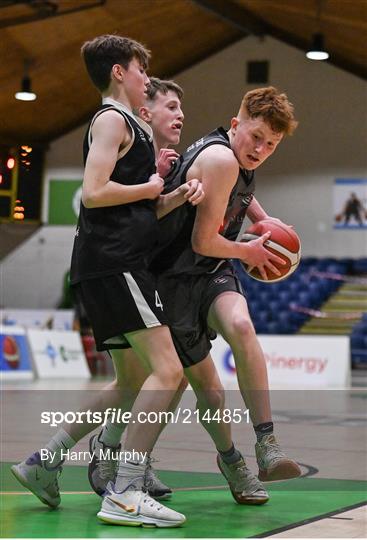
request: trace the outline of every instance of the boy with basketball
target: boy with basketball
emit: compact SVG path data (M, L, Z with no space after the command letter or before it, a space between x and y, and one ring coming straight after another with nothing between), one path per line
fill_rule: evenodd
M254 197L254 171L274 152L284 136L292 134L297 124L294 118L293 107L285 94L281 94L272 86L251 91L244 96L237 116L232 118L229 132L220 128L189 147L170 176L172 188L194 178L199 178L203 184L206 199L195 209L189 210L189 215L175 240L160 253L153 265L153 271L160 273L159 289L166 306L175 345L187 373L195 369L203 381L208 380L206 369L211 369L208 354L213 333L220 333L231 347L235 360L240 391L250 412L257 439L256 454L259 467L259 479L267 481L300 476L300 468L282 452L273 434L266 365L248 310L241 286L228 259L235 258L244 261L251 267L256 267L263 278L267 277L266 270L281 274L274 264L285 264L282 260L264 248L263 244L271 235L266 233L256 240L246 243L237 241L246 213L252 222L270 218ZM230 484L234 485L236 473L244 467L242 456L230 468L218 454L218 465ZM213 379L213 395L222 393L221 383ZM167 217L167 224L174 218L174 212Z
M195 269L196 276L186 276L180 273L171 271L169 261L174 262L186 240L189 245L192 226L192 218L190 208L186 205L167 215L160 223L160 244L158 261L153 266L155 271L160 272L164 269L173 278L168 280L172 287L166 297L167 308L172 315L173 333L180 357L185 368L185 373L198 397L198 409L204 411L208 409L222 411L224 406L224 392L212 360L208 354L210 347L206 341L207 337L206 324L198 315L193 304L199 304L204 300L209 308L211 300L224 293L240 292L240 286L231 269L227 269L227 275L207 276L204 269L205 278L200 279L201 270ZM225 471L235 499L242 504L262 504L268 500L268 494L246 466L239 452L233 447L229 426L225 426L221 423L203 423L219 450L218 459L221 469ZM262 453L266 456L265 468L268 480L275 476L279 479L290 478L299 474L299 468L294 462L286 458L273 439L269 438ZM152 84L148 93L153 96L139 112L153 127L155 139L161 139L160 130L164 124L164 115L160 106L165 103L170 104L169 97L161 87L156 104ZM266 407L268 403L268 392L266 386L263 391L265 400L258 399L255 385L252 390L251 413L261 436L269 432L271 416ZM172 189L186 180L180 174L188 160L185 153L177 163L166 179L167 189ZM250 204L253 181L243 187L243 172L239 180L239 209L243 212L242 199L247 198ZM262 239L246 245L251 252L251 244L259 250L259 246L270 235L266 234ZM226 138L211 137L210 144L225 145ZM264 248L265 258L269 256L268 266L275 269L270 260L281 262L279 258L271 256ZM186 283L189 278L199 283L199 287L186 288ZM260 207L254 199L251 204L253 217ZM254 372L250 383L264 385L263 380L256 381L257 373ZM122 428L116 428L114 445L118 443ZM176 286L183 297L169 295ZM170 238L175 238L168 249L164 249L165 243ZM230 208L232 217L237 217L237 206ZM163 276L160 281L164 293L167 281ZM124 358L132 359L133 352L124 352ZM173 140L166 136L164 144L174 144ZM127 380L131 373L120 382L126 388ZM103 440L107 426L98 437ZM98 478L96 468L92 472ZM182 305L182 298L188 302ZM263 374L260 363L260 377ZM189 266L188 275L193 271ZM202 297L196 297L198 291ZM192 151L189 158L193 157Z

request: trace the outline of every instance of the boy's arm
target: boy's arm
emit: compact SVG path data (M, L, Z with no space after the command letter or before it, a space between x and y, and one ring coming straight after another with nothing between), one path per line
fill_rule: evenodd
M144 199L154 199L159 196L164 186L163 180L157 174L153 174L147 183L135 185L125 185L112 181L110 177L116 164L119 151L129 143L131 135L124 119L120 114L114 111L108 111L97 117L92 129L93 139L89 151L85 167L82 192L82 203L87 208L106 207L129 203Z
M158 219L160 219L176 208L189 201L194 206L200 203L203 199L205 195L200 181L197 179L193 179L180 186L170 193L164 195L160 195L156 204L156 211Z
M192 245L194 251L204 256L227 259L236 258L244 261L252 267L257 267L263 278L267 279L266 268L278 274L280 274L272 262L284 264L283 260L264 248L263 244L270 237L270 233L266 233L257 239L247 243L229 241L218 233L223 221L231 191L237 180L239 170L238 163L231 150L223 146L213 145L201 153L194 165L198 168L193 168L193 174L201 178L205 195L205 199L198 207L192 235Z
M260 204L254 196L247 210L247 215L250 220L254 223L260 221L264 219L269 219L270 216L269 216Z

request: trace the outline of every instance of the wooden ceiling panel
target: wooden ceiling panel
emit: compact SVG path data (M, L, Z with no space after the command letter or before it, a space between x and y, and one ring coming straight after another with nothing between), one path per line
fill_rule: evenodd
M255 0L237 0L237 2L245 8L249 9L267 23L288 32L293 33L297 36L309 40L314 32L324 32L327 43L334 43L336 47L336 53L340 53L339 48L352 43L349 47L361 58L366 54L367 25L367 0L302 0L302 2L295 2L291 0L263 0L259 2ZM353 53L350 58L353 59Z
M30 1L16 2L5 0L0 3L0 57L5 60L0 63L1 94L0 99L0 143L5 144L48 142L85 122L98 104L99 96L88 80L80 55L80 48L84 41L104 33L115 33L128 36L144 43L153 53L149 73L163 77L172 76L202 60L249 33L271 35L301 49L306 48L314 32L321 28L331 53L331 62L361 77L366 77L367 0L322 0L320 5L318 0L104 0L51 0L43 4L55 4L58 10L55 16L45 16L42 0L37 0L37 8L30 6ZM25 59L31 62L29 70L38 99L30 104L14 100L14 93L19 89ZM320 27L317 22L321 5Z

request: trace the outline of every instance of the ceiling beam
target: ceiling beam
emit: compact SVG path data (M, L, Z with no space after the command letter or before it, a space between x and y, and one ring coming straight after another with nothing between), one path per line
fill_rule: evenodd
M244 7L239 5L232 0L191 0L196 4L205 10L209 11L238 29L246 36L253 34L259 36L268 35L296 48L306 52L310 44L311 36L310 41L300 38L293 34L268 23ZM341 56L330 52L329 63L363 79L367 79L367 66L362 66L350 60L347 60Z
M260 36L268 33L269 29L267 24L249 11L230 0L222 1L224 0L191 0L202 8L214 14L238 29L246 35L252 34Z
M11 17L0 20L0 28L12 27L23 24L34 22L45 19L48 19L69 14L102 6L105 4L106 0L94 0L86 2L82 5L76 7L72 7L61 10L59 10L59 5L53 4L56 8L54 11L50 10L45 10L39 9L38 12L36 7L29 4L29 6L36 10L36 13L29 15L25 15L11 18ZM13 2L15 1L2 5L0 3L0 8L22 3L29 3L27 2Z

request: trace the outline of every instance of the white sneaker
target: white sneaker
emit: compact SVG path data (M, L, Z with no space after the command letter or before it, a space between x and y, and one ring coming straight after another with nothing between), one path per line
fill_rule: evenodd
M59 492L58 479L62 470L61 464L53 468L46 468L44 463L41 459L39 452L35 452L26 460L18 464L11 467L11 471L20 483L35 495L45 504L53 508L58 506L61 501Z
M100 511L97 515L101 521L118 525L152 527L177 527L183 524L186 520L185 516L160 504L151 497L148 493L136 488L133 482L122 492L116 492L114 484L110 482L107 487Z

